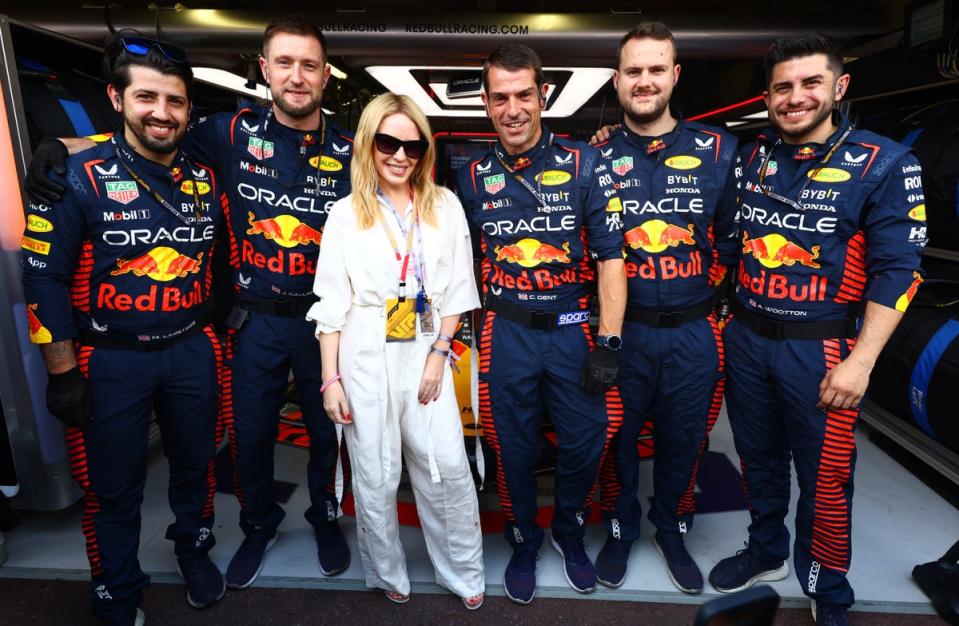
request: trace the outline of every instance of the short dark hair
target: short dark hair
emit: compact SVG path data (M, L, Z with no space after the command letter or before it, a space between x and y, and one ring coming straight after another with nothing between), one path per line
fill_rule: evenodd
M674 55L673 60L674 65L678 60L678 52L675 40L673 35L669 28L661 21L643 21L637 25L623 36L619 42L617 52L617 67L620 65L622 52L628 42L635 39L651 39L659 41L669 41L672 45Z
M323 64L328 62L326 39L316 22L300 15L291 14L276 17L265 28L263 40L263 52L265 57L269 43L275 35L282 33L316 38L321 46Z
M827 66L837 77L843 74L843 50L840 44L828 36L817 33L802 33L775 40L768 50L763 59L763 66L766 84L770 83L774 67L780 63L794 59L823 53L827 58Z
M533 70L537 93L542 93L542 87L545 81L540 56L531 48L523 44L503 44L493 51L485 60L482 70L482 80L484 89L488 92L489 88L488 76L490 68L494 66L510 71L517 71L525 69Z
M135 66L147 67L165 75L177 76L184 82L187 98L192 101L194 92L193 73L188 61L184 62L174 61L162 50L162 46L170 46L178 51L183 49L168 42L143 38L134 31L124 29L111 36L105 45L102 66L106 80L122 95L131 82L130 67ZM146 54L138 54L129 51L123 41L124 37L130 37L131 35L155 43L148 48Z

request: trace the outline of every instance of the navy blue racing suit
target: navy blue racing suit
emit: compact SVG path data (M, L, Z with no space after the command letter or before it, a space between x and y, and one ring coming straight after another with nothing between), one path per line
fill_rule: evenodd
M69 191L56 205L29 204L22 246L23 278L31 341L40 344L73 340L79 369L89 382L93 401L92 422L84 431L72 426L66 431L72 475L85 492L83 526L91 572L91 595L94 613L108 623L131 622L149 578L139 567L140 510L147 467L149 422L155 411L170 469L169 502L175 518L166 533L181 560L205 554L213 545L214 437L217 416L220 345L209 324L206 306L210 284L211 252L222 217L219 185L211 169L178 153L171 168L140 157L119 134L114 139L68 158L66 177L51 176ZM165 207L126 171L124 164L171 205Z
M855 599L846 575L850 564L852 477L856 457L854 431L860 408L820 410L816 408L823 376L848 356L856 344L856 324L866 300L904 312L921 282L920 260L926 232L919 163L907 148L880 135L851 128L846 121L824 144L789 145L770 134L746 145L739 155L738 235L741 257L733 318L724 331L727 354L727 407L737 450L740 456L752 521L749 527L750 549L771 562L789 557L789 534L783 522L789 506L790 455L795 463L800 491L796 516L795 569L804 593L819 600L849 606Z
M622 541L635 541L640 535L641 508L638 499L638 460L636 440L648 415L652 415L655 435L654 501L648 517L659 532L686 532L692 527L697 467L722 404L724 359L720 328L712 312L713 290L725 274L726 266L735 262L735 242L726 241L722 260L714 238L714 224L727 233L735 220L735 203L728 201L727 185L736 185L731 169L736 153L736 138L717 128L681 121L672 131L659 137L640 136L623 126L604 144L598 146L622 203L629 296L623 335L624 346L617 384L625 405L624 423L601 470L603 514L609 536Z
M527 152L511 156L499 145L458 171L459 192L480 249L486 310L480 341L479 401L483 432L497 456L497 489L506 520L505 536L515 549L538 550L545 534L537 524L536 483L533 472L540 450L540 424L545 407L553 420L558 437L553 534L562 539L581 539L601 456L622 418L622 404L615 387L604 394L589 394L580 385L580 375L593 343L588 323L590 290L597 277L590 260L622 259L621 206L612 189L612 181L595 148L557 138L544 128L541 141ZM509 172L510 168L534 189L528 189Z
M209 161L220 174L227 199L226 207L230 242L230 258L239 305L248 312L248 318L235 333L235 344L229 347L224 378L223 418L228 428L235 469L236 492L241 505L241 526L246 534L257 532L272 537L285 514L273 495L274 452L280 410L284 402L291 368L298 389L300 406L311 444L307 475L311 505L304 515L313 527L336 520L338 504L334 487L338 448L335 431L322 406L320 354L314 326L304 315L315 299L312 290L322 232L331 204L350 193L350 165L353 139L324 118L323 129L303 131L285 127L273 118L272 111L243 109L235 114L217 114L200 120L190 128L184 145Z

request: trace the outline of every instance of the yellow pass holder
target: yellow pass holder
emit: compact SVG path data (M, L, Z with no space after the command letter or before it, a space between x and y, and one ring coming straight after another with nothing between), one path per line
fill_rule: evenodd
M391 298L386 300L386 342L413 341L416 335L416 320L415 299L403 299Z

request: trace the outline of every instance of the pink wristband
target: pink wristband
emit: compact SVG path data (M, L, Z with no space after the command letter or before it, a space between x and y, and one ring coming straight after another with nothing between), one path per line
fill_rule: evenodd
M339 374L336 374L322 383L320 390L321 394L325 392L332 384L340 380L341 378Z

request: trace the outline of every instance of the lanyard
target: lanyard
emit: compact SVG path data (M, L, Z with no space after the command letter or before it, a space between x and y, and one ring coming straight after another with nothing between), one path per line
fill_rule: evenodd
M321 172L321 163L325 147L326 133L326 125L324 116L321 112L320 119L320 138L319 142L320 150L317 156L314 195L319 196ZM265 139L269 123L273 117L273 108L271 107L266 113L263 125L263 135ZM304 141L299 148L301 158L306 156L306 144ZM294 176L293 186L297 183Z
M136 173L126 161L130 156L125 149L121 148L112 137L111 138L118 160L129 176L160 204L167 210L187 225L191 224L190 220L174 207L145 181L140 175ZM192 176L192 164L188 163L187 169L190 169L191 175L192 190L195 204L195 223L200 224L202 206L195 177Z
M405 300L406 277L408 270L412 247L413 235L418 223L418 212L414 205L413 213L409 227L406 227L395 208L387 201L396 218L400 228L406 238L406 248L405 253L401 255L399 247L393 234L385 220L382 210L377 211L377 217L387 236L394 251L395 257L397 262L401 262L401 271L399 283L398 296L400 301ZM411 201L413 200L411 191Z
M765 187L764 183L770 160L777 147L782 143L782 137L778 138L772 148L768 151L759 171L759 177L758 186L763 195L784 203L798 211L804 210L800 201L804 193L818 172L825 167L853 130L853 126L848 126L831 146L820 161L818 165L807 173L806 180L800 189L796 200L780 195Z
M537 201L540 207L548 210L549 208L542 195L541 189L543 176L545 172L546 163L544 161L544 169L540 171L539 175L535 177L537 181L537 186L535 187L508 165L497 148L494 153L501 166L517 180ZM548 159L550 154L554 139L554 134L550 133L546 149L546 159Z

